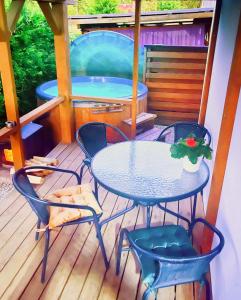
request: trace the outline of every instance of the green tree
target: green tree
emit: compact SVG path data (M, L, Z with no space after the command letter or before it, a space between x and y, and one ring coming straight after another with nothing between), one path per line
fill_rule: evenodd
M158 10L169 10L180 9L181 7L181 1L177 0L159 0L158 3Z
M47 23L41 13L35 11L33 12L27 9L25 7L17 24L16 30L11 39L11 46L16 87L19 105L20 114L24 114L36 107L35 90L38 85L45 81L52 79L56 77L55 65L54 46L53 35ZM3 92L1 82L0 83L0 122L2 126L6 118L3 97Z
M94 5L89 7L88 9L88 13L91 14L109 14L116 13L117 11L117 7L118 3L117 0L95 0Z

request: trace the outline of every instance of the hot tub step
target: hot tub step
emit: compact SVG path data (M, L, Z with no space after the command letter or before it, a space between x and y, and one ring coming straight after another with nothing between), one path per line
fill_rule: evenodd
M138 134L147 130L152 129L154 125L154 121L157 116L156 114L149 113L143 112L137 115L136 123L137 131ZM131 118L123 121L124 123L130 127L132 123L132 119Z

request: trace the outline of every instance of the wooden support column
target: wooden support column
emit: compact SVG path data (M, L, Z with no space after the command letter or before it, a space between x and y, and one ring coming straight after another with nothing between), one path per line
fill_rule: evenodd
M212 224L216 223L220 200L225 174L228 157L232 135L236 112L240 93L241 81L241 16L240 16L238 29L232 62L229 78L226 97L224 107L221 125L218 142L214 166L211 183L211 187L209 197L207 210L206 217L207 221ZM212 245L213 235L208 230L204 230L204 246L206 251L210 250Z
M201 100L200 110L198 123L204 126L205 120L208 101L209 91L210 87L211 79L213 64L217 38L219 22L221 10L222 2L222 0L217 0L214 15L212 21L211 31L210 44L209 43L207 62L205 72L204 81Z
M138 76L139 52L139 48L140 28L140 24L141 4L141 0L135 0L135 19L134 40L134 48L133 69L133 81L132 102L132 107L131 112L132 120L131 131L131 135L132 139L134 139L136 135L136 120L137 112L138 84Z
M7 25L7 19L5 10L4 5L4 1L0 1L0 51L1 55L0 64L0 68L3 90L4 95L6 112L8 121L12 121L16 122L16 131L10 135L11 145L13 153L14 163L15 168L18 169L24 166L24 155L22 142L21 135L21 131L19 119L18 107L17 100L16 89L13 70L12 60L10 46L10 33L9 29Z
M69 48L68 23L67 12L67 3L59 3L57 4L52 4L52 9L54 18L58 27L57 32L54 32L54 39L55 49L56 63L58 86L59 96L64 97L64 102L60 104L60 122L62 141L64 143L71 143L73 139L74 128L72 103L70 99L71 91L72 89L71 82L70 61Z

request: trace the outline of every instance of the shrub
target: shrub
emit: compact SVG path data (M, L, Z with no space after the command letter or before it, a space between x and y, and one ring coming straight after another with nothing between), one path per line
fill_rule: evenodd
M116 13L117 11L117 7L118 3L117 0L95 0L94 5L89 7L88 12L90 14L109 14Z
M35 88L40 84L45 81L52 79L56 77L54 51L54 46L53 35L44 17L35 10L31 13L28 9L24 9L17 24L16 30L11 39L11 46L15 79L20 113L21 115L26 113L36 107ZM0 84L0 121L2 125L6 118L3 100L3 95L1 81Z

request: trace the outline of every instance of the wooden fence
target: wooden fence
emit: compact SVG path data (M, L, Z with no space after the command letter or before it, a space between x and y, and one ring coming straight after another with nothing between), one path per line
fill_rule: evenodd
M165 125L178 121L197 121L199 113L204 76L206 64L207 52L207 47L164 46L156 45L152 45L150 46L146 46L145 57L144 81L149 90L148 95L148 111L157 114L159 123Z

